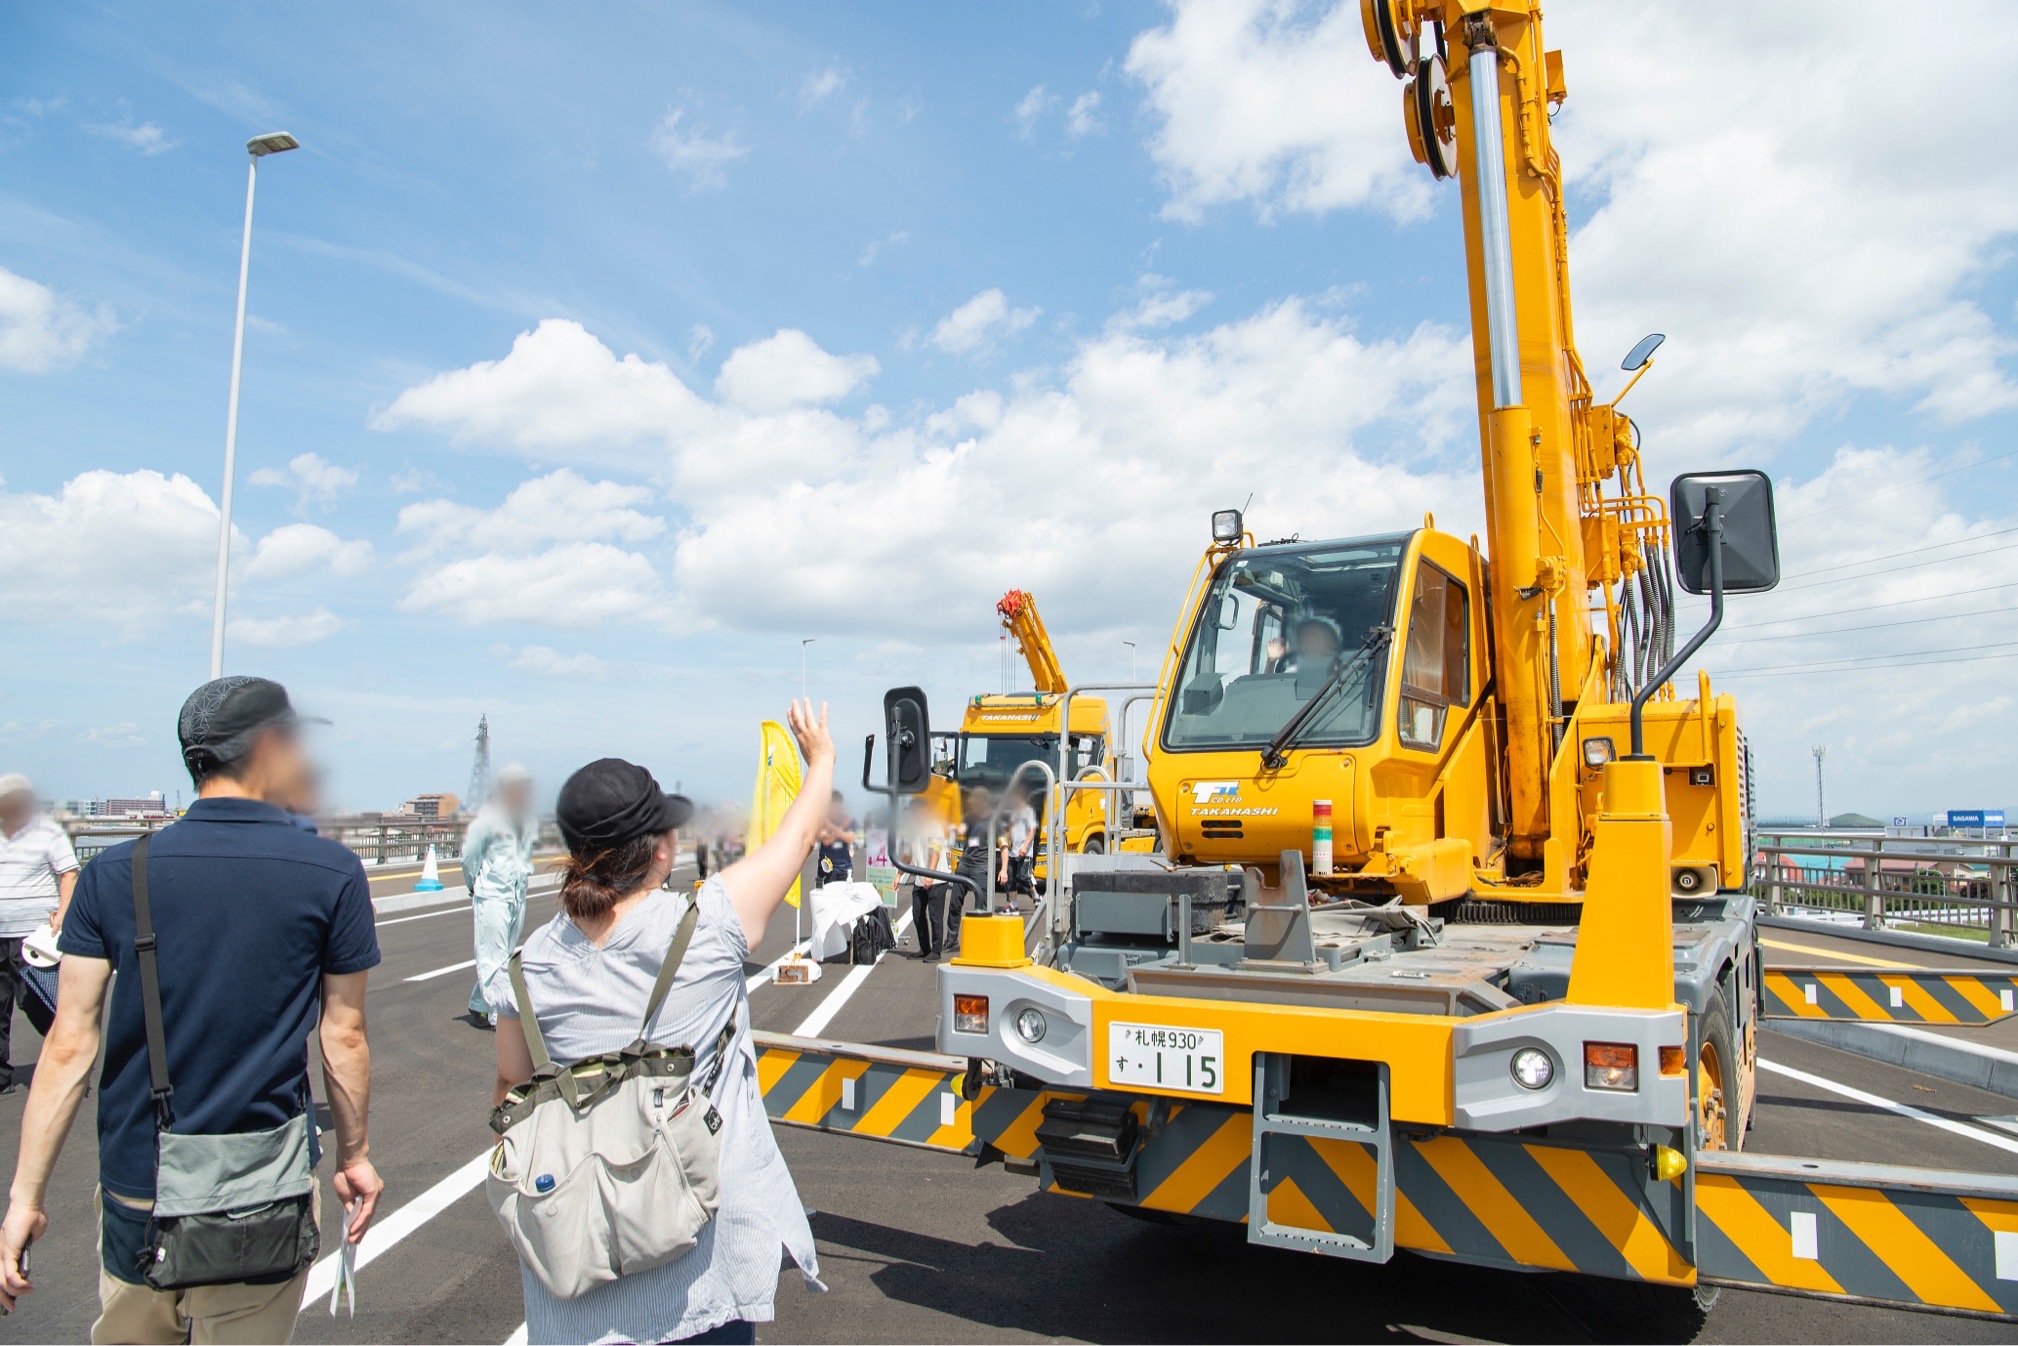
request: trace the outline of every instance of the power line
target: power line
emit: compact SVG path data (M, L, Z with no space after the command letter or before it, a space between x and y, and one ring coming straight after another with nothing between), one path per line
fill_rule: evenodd
M1959 659L1932 659L1911 662L1825 669L1820 669L1822 673L1852 674L1857 672L1926 667L1945 667L1976 662L2009 660L2018 657L2018 651L2008 651L2003 653L1978 655ZM1815 672L1811 665L1793 665L1761 670L1730 670L1713 674L1713 680L1798 676Z
M1722 630L1727 632L1773 626L1843 615L1859 614L1880 609L1912 604L1937 601L2018 587L2018 582L2002 584L1874 604L1862 604L1849 608L1749 623L1725 625Z
M1982 540L1992 537L2018 532L2018 526L2012 526L1939 544L1930 544L1894 553L1821 567L1809 571L1795 572L1782 578L1796 578L1864 565Z
M2018 455L2018 449L1995 456L1867 493L1852 501L1848 501L1780 521L1788 523L1814 518L1912 486L1964 472Z
M1794 578L1826 573L1835 570L1876 564L1899 557L2018 531L2018 526L1948 544L1941 544L1824 568L1787 577ZM1999 546L1954 556L1931 558L1894 567L1893 572L1977 558L2018 548L2018 543L2009 543ZM1803 589L1856 580L1882 579L1887 577L1888 572L1840 576L1811 583L1785 586L1790 589Z
M1877 660L1914 658L2018 647L2018 641L2005 641L1921 651L1899 651L1838 659L1730 670L1725 673L1752 673L1794 669L1820 670L1837 665L1867 664ZM1712 678L1724 675L1712 669Z
M1779 641L1819 637L1976 616L2009 614L2012 609L2001 608L1986 609L1839 628L1831 628L1819 631L1753 637L1745 638L1752 642Z

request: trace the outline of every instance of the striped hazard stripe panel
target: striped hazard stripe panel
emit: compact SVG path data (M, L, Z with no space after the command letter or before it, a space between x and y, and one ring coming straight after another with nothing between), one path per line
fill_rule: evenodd
M1700 1156L1696 1185L1700 1272L1707 1282L2007 1317L2018 1315L2018 1178L1909 1169L1869 1164L1796 1161L1767 1156L1721 1154Z
M964 1059L884 1047L865 1047L756 1031L759 1082L767 1114L776 1122L967 1154L975 1148L971 1122L972 1106L961 1095Z
M1397 1138L1394 1245L1469 1262L1571 1270L1622 1278L1688 1284L1695 1274L1681 1248L1688 1201L1680 1185L1652 1178L1644 1150L1590 1148L1448 1131L1428 1138ZM1159 1119L1139 1100L1135 1105L1143 1139L1136 1162L1135 1201L1143 1207L1238 1222L1250 1218L1248 1172L1255 1144L1250 1110L1209 1104L1177 1104ZM1371 1147L1351 1140L1277 1133L1265 1136L1262 1184L1268 1221L1276 1227L1345 1235L1372 1243L1377 1163ZM1045 1101L1073 1093L983 1089L975 1104L975 1135L1013 1159L1038 1161L1045 1185L1061 1192L1035 1141Z
M1876 1022L1978 1025L1995 1022L2018 1011L2018 973L1966 970L1880 970L1767 968L1763 977L1764 1017Z

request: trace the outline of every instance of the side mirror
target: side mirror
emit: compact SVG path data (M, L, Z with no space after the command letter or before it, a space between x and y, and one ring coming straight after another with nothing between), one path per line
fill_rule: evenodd
M1721 581L1725 593L1761 592L1775 588L1780 574L1771 484L1767 475L1754 469L1687 475L1676 478L1671 486L1671 513L1676 545L1676 568L1682 588L1695 595L1712 592L1710 528L1706 527L1705 514L1712 505L1716 506L1721 543Z
M888 748L887 767L887 784L896 794L915 795L924 792L930 780L930 738L928 705L925 693L917 686L889 690L883 699Z
M1624 358L1620 367L1623 372L1635 372L1646 364L1665 339L1665 335L1660 333L1652 333L1641 339Z

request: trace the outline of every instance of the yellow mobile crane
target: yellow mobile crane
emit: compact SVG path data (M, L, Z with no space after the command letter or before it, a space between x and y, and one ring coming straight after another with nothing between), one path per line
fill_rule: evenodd
M1594 1272L1705 1299L1721 1283L2005 1315L2018 1311L2018 1183L2011 1179L1738 1154L1753 1107L1754 1033L1762 1013L1856 1016L1885 991L1793 1005L1762 971L1749 869L1747 758L1734 701L1701 679L1686 698L1668 682L1720 622L1725 593L1772 587L1778 572L1769 482L1750 471L1680 477L1666 502L1644 489L1632 422L1594 394L1573 341L1561 175L1548 120L1568 89L1533 0L1361 0L1370 51L1401 78L1404 125L1417 160L1460 186L1476 364L1487 546L1425 526L1393 535L1255 546L1236 510L1220 513L1169 645L1143 747L1161 854L1051 857L1066 881L1033 957L1020 919L970 915L959 958L939 972L939 1060L965 1061L964 1105L917 1121L920 1144L962 1135L1045 1185L1135 1211L1244 1221L1249 1241L1380 1262L1399 1246L1466 1263ZM930 730L922 692L899 688L886 697L889 791L924 788ZM1943 985L1989 1020L2010 1012L2018 982L1991 974L1887 973L1893 1006ZM1676 651L1671 577L1712 598L1711 622ZM1622 366L1642 374L1658 338L1648 338ZM1075 792L1121 785L1064 782L1054 819Z
M999 797L1025 762L1040 761L1072 778L1107 772L1112 735L1106 701L1090 695L1071 699L1069 735L1065 725L1067 681L1032 594L1012 588L995 605L1001 625L1026 660L1033 679L1033 692L973 695L967 702L958 736L940 746L942 764L962 789L979 785ZM1108 848L1108 803L1092 792L1078 792L1065 803L1062 836L1065 851L1099 853ZM1023 782L1037 799L1043 781L1026 772ZM1041 860L1036 873L1043 878L1047 872ZM1039 844L1049 842L1048 827ZM1039 813L1048 820L1051 809Z

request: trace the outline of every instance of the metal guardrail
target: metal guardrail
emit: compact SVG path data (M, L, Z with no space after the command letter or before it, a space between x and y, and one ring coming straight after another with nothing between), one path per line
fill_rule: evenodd
M1764 834L1755 839L1753 893L1760 898L1768 915L1834 920L1868 929L1950 936L2003 948L2018 946L2018 842L1996 839L1900 837L1818 832Z
M317 834L337 841L354 851L367 865L422 861L431 845L440 860L458 860L469 819L433 820L351 815L317 818ZM101 851L172 824L174 818L134 818L126 819L74 819L65 824L80 864L87 863ZM552 820L542 820L537 849L544 852L561 846L559 834Z

